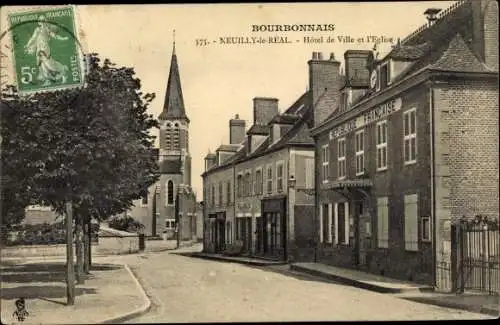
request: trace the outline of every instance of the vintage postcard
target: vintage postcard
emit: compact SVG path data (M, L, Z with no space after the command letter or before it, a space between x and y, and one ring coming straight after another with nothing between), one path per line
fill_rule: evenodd
M0 294L2 324L73 324L117 323L446 320L498 318L500 313L498 1L491 0L456 1L277 3L9 6L0 8L1 159Z

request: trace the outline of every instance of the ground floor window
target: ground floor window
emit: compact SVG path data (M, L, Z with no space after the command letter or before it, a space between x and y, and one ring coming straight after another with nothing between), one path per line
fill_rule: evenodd
M166 219L165 222L165 228L168 230L174 230L175 228L175 219Z

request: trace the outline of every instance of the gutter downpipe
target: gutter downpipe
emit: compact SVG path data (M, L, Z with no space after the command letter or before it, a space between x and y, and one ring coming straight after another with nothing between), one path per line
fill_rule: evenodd
M314 159L315 163L314 170L314 205L313 224L313 228L314 250L314 263L318 263L318 243L319 239L318 237L317 230L319 199L319 179L318 175L319 169L317 165L319 161L318 152L317 148L318 140L317 136L313 136L314 141L315 145L314 150Z
M432 245L433 273L433 282L435 288L437 285L437 259L437 245L436 241L437 225L437 218L435 208L436 204L435 195L435 188L436 184L435 175L435 111L435 104L433 84L432 78L429 84L429 110L430 126L431 130L430 135L430 156L431 164L430 162L431 190L431 202L432 228L433 229L432 234L433 238L432 241Z

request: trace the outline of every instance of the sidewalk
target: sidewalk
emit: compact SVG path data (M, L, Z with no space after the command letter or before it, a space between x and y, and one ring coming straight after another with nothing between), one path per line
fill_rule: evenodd
M497 317L500 315L500 297L491 295L481 294L466 293L458 295L457 294L435 293L406 293L395 295L399 298L421 303L434 305L442 307L459 309L479 313L486 314Z
M354 270L331 266L319 263L294 263L290 265L291 270L302 272L321 277L341 283L365 289L382 293L398 293L409 292L432 291L433 287L431 286L423 285L411 282L403 281Z
M135 277L126 265L110 264L94 264L90 274L84 284L75 286L75 306L66 306L65 263L60 261L44 262L40 261L21 264L16 264L3 260L0 266L2 290L0 292L1 319L3 324L11 324L16 322L12 315L15 310L15 301L21 297L25 298L26 309L30 316L22 323L28 323L45 324L47 323L58 324L81 323L79 324L108 323L137 316L147 311L151 303Z
M260 266L282 265L287 264L287 262L281 261L276 261L265 259L256 258L250 257L226 256L226 255L210 253L196 252L190 253L178 253L181 255L198 258L221 261L238 263L247 265Z
M500 297L491 295L467 293L459 295L433 292L433 287L410 282L402 281L355 270L347 269L326 265L319 263L295 263L290 265L290 269L296 271L309 274L356 287L382 293L392 293L396 297L403 299L421 303L434 305L442 307L459 309L498 317L500 314Z
M146 240L145 245L145 251L143 252L160 252L172 250L176 250L177 245L177 241L175 240ZM180 248L194 246L198 244L200 244L195 241L181 241L180 244Z

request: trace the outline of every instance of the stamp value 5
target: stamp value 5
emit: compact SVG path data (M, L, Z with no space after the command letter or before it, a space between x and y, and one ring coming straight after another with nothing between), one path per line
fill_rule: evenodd
M34 11L8 14L12 38L12 48L14 68L19 93L28 93L40 91L82 86L84 82L84 69L82 69L80 48L77 36L73 7L61 7Z

